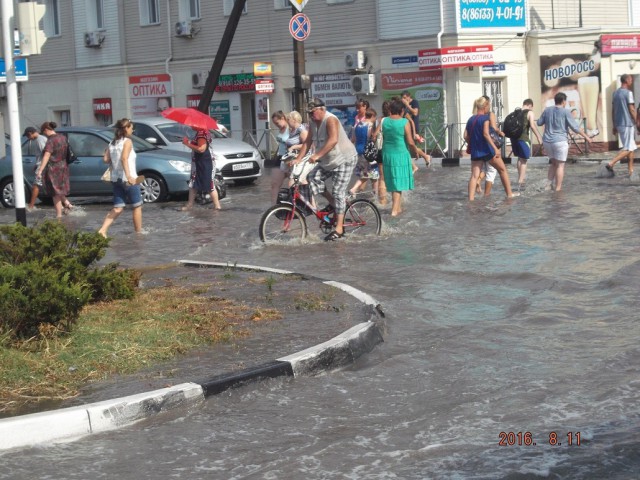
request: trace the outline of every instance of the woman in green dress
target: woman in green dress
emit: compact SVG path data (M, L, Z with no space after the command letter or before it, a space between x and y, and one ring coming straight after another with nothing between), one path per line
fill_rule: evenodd
M383 123L382 128L383 144L382 153L384 169L384 175L387 191L392 192L392 216L398 216L402 211L402 191L414 189L414 182L411 158L417 154L411 128L407 119L402 116L404 108L403 103L399 100L393 100L389 107L390 114Z

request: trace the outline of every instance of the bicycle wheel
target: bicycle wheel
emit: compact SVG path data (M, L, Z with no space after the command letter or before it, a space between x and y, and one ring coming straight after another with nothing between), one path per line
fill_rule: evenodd
M364 235L371 234L380 235L382 223L380 214L378 209L371 201L363 199L357 199L347 206L344 223L344 230L347 235Z
M260 238L263 242L268 243L288 241L295 239L303 239L307 233L307 228L306 221L303 214L292 206L288 205L279 204L273 206L266 211L263 215L260 222L259 231Z

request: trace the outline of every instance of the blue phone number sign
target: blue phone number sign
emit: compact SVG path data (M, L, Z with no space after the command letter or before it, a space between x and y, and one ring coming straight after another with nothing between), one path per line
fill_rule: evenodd
M527 24L527 13L526 0L458 0L458 25L461 30L478 29L484 30L488 29L522 31L526 30Z

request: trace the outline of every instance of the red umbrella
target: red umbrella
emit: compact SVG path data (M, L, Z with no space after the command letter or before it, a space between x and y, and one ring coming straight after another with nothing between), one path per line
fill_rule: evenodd
M174 120L182 124L195 128L208 130L217 129L218 125L215 119L193 108L179 107L170 107L161 112L161 115L166 118Z

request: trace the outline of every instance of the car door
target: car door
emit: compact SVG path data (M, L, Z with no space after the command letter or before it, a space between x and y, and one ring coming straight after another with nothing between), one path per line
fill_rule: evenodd
M103 156L104 152L108 146L108 142L100 136L90 132L66 132L67 137L70 145L77 158L74 162L69 165L70 173L71 195L86 195L111 193L112 189L111 185L101 180L101 177L108 165L103 162Z
M37 156L36 154L38 146L36 140L31 140L27 139L21 146L22 151L23 173L24 178L29 185L32 185L34 180L35 174L35 169ZM6 149L10 149L10 145L8 145Z

